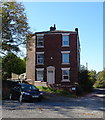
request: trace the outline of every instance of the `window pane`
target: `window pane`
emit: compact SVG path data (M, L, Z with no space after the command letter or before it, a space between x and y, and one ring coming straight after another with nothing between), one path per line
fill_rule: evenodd
M37 46L43 46L44 45L42 41L39 41Z
M63 79L69 79L69 77L68 76L64 76Z
M69 75L69 70L63 70L63 75Z
M42 64L40 63L42 63L43 65L44 61L43 59L38 59L38 63Z
M69 41L63 41L63 45L67 46L68 44L69 46Z
M43 58L45 56L42 54L38 54L38 58Z
M67 53L63 53L62 56L62 62L65 63L69 63L69 54Z

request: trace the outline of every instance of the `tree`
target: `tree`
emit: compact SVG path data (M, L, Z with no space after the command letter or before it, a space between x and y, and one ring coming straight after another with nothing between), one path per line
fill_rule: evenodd
M24 6L20 3L18 3L14 1L15 2L2 2L2 49L1 53L5 53L12 52L18 52L20 51L19 47L20 45L24 45L26 42L26 36L29 32L29 26L28 28L27 18L25 12Z
M88 92L92 91L93 86L94 82L94 76L93 78L94 74L93 76L93 70L92 73L87 70L81 70L79 74L79 86L81 87L84 92ZM94 70L94 72L95 72L95 71ZM90 75L90 73L91 73L91 74Z
M19 75L20 74L24 73L26 70L26 65L25 61L16 56L15 54L11 53L7 55L2 58L2 67L3 75L3 79L10 78L11 78L11 73L14 73Z
M96 87L105 88L105 70L104 70L100 72L99 72L97 76L97 79L94 85L94 87Z
M88 71L89 79L89 80L92 82L93 86L96 81L96 71L94 70L90 70L92 71Z

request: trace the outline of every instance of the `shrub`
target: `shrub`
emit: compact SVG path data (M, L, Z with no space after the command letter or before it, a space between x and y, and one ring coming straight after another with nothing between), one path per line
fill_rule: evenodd
M41 86L35 86L40 89L39 90L47 92L52 93L63 95L73 97L77 97L73 94L69 94L71 93L67 90L54 88Z
M87 70L82 70L79 74L79 87L82 91L83 89L83 92L91 92L93 87L93 81L90 81L92 80L88 78L90 78L89 73Z

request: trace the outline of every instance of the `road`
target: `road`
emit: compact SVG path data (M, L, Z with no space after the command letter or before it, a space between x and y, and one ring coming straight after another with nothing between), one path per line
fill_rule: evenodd
M95 89L93 93L87 95L82 97L74 98L66 97L58 95L52 94L47 94L45 98L41 102L27 103L19 103L18 101L14 100L6 100L2 101L2 118L103 118L103 113L105 110L103 107L103 102L105 96L103 94L105 93L105 89Z

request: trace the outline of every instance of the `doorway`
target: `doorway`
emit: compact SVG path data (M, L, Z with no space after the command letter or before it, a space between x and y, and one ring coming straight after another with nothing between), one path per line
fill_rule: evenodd
M55 67L51 66L50 66L48 67L47 68L47 80L48 84L55 84Z

